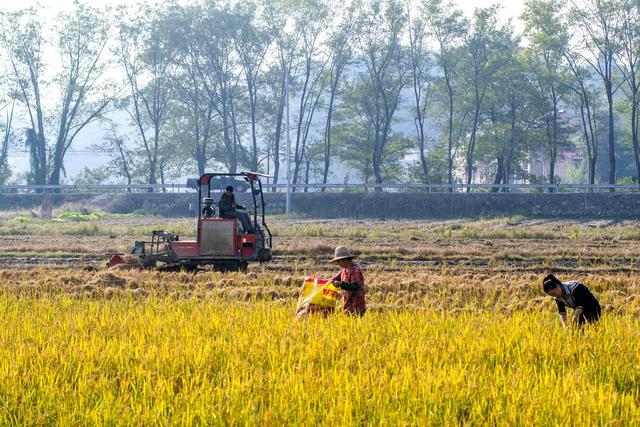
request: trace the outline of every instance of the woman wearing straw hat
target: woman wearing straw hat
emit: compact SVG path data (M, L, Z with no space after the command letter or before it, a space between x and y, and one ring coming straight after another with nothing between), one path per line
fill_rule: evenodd
M340 246L335 249L334 258L329 262L338 264L342 270L332 278L340 288L344 290L344 295L343 297L344 303L343 307L345 312L358 315L363 316L366 310L365 296L366 288L362 271L358 265L352 261L356 256L346 247Z

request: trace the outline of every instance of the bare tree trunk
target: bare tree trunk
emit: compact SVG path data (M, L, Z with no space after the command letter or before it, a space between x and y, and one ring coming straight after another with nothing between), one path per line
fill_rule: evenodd
M280 147L282 139L284 125L283 124L284 118L286 87L285 89L286 81L286 63L281 59L282 71L280 81L280 85L277 108L273 148L273 184L277 184L280 170ZM272 188L272 192L277 192L276 187Z
M581 95L580 93L581 103L580 108L581 116L581 120L583 128L583 133L587 149L588 163L588 181L590 185L593 185L595 181L595 159L597 158L597 154L594 149L593 133L589 130L592 126L590 112L585 115L585 107L587 110L590 108L586 97L583 92ZM593 188L588 191L593 192Z
M256 107L257 103L256 99L256 95L254 91L250 91L250 100L251 122L251 126L252 148L252 159L251 163L252 171L258 172L258 149L256 131Z
M299 169L303 159L303 155L304 147L300 148L303 136L303 123L305 118L306 106L308 99L309 82L311 77L311 57L307 56L305 64L305 79L300 97L299 104L298 117L296 129L296 139L294 151L294 167L292 184L297 184ZM295 187L291 190L295 192Z
M13 118L14 115L15 101L10 101L10 109L8 103L4 108L9 108L6 113L6 118L5 125L4 134L2 138L2 144L0 147L0 184L4 183L5 179L9 178L8 161L8 154L9 146L11 141Z
M502 156L498 156L496 160L497 160L497 169L493 184L496 185L501 184L504 179L505 170L504 165L504 159ZM495 192L499 192L501 188L497 187L495 187L490 191Z
M339 75L337 75L331 85L330 96L327 113L327 117L325 129L325 142L323 179L321 183L327 184L331 160L331 133L332 119L335 97L338 85ZM321 192L325 192L326 188L322 187Z
M632 102L632 113L631 117L632 137L632 142L637 173L636 178L636 183L640 183L640 146L638 134L638 102L635 96Z
M554 110L552 116L552 138L550 150L549 169L549 184L555 184L555 166L557 155L557 146L558 142L557 135L557 115L558 111L556 102L554 102ZM548 192L554 192L554 188L550 188Z
M467 156L466 160L467 166L467 187L466 191L470 192L470 185L472 181L473 173L474 153L476 142L477 134L477 130L479 123L479 119L481 106L484 95L484 91L480 96L478 88L476 84L475 93L475 108L474 117L472 125L471 134L467 151Z
M448 116L448 131L447 129L448 137L448 181L449 185L453 185L453 165L454 161L453 156L453 111L454 107L453 92L451 85L450 77L445 67L445 79L447 88L449 113ZM450 188L449 191L453 193L453 188Z
M511 99L511 116L509 146L508 154L507 158L505 162L503 182L505 185L502 192L509 192L509 188L507 187L510 183L512 172L512 165L515 154L516 138L517 129L516 125L517 105L516 98L514 94L512 94Z
M423 183L427 183L429 179L428 172L428 166L426 156L426 140L424 126L424 112L422 102L424 101L426 105L426 100L421 99L421 88L418 87L418 83L414 75L414 91L416 106L416 127L418 139L419 152L421 168L423 176Z
M616 165L615 152L614 129L613 95L610 81L606 85L608 108L608 135L609 157L609 184L616 184ZM616 191L612 187L609 191Z

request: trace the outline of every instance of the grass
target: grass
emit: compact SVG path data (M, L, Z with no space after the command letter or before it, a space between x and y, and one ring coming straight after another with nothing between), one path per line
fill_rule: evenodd
M640 230L637 222L631 221L616 222L608 221L576 222L563 220L555 221L533 220L513 220L508 218L470 221L426 221L388 220L384 221L344 220L308 220L273 218L270 225L275 237L318 238L339 238L394 239L402 240L447 238L460 239L468 239L569 240L589 239L604 240L612 239L634 241L640 240ZM57 214L53 220L45 220L24 215L16 215L8 219L0 220L0 235L20 234L43 235L53 233L60 235L80 235L86 222L98 227L98 235L121 234L140 234L158 227L183 235L195 235L195 222L191 219L172 219L144 216L142 212L124 215L110 214L99 212L83 213L75 211L68 211Z

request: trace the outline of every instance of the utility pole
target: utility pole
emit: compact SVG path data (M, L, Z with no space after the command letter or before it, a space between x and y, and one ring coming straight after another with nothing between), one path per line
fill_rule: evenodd
M286 191L286 207L285 212L288 216L291 211L291 191L290 168L290 135L289 126L290 128L289 119L289 68L287 65L286 69L285 80L285 89L286 111L286 170L287 168L286 175L287 182Z

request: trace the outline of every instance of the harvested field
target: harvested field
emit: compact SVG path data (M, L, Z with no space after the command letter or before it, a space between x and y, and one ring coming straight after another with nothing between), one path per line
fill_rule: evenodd
M187 236L194 231L192 221L149 218L104 218L99 221L62 221L20 220L4 215L0 224L0 424L110 424L114 425L183 424L242 424L255 425L308 424L573 425L632 425L640 423L640 229L640 222L586 221L582 222L527 220L515 218L486 221L320 221L281 219L273 221L275 259L272 263L251 265L247 273L173 273L144 270L135 265L105 270L106 253L120 252L155 229L163 228ZM361 321L337 313L328 318L292 319L298 291L304 276L329 277L336 269L326 263L339 243L359 252L369 289L367 296L369 311ZM540 280L547 271L555 271L562 279L581 278L601 301L605 315L597 326L563 332L558 322L553 301L541 293Z

